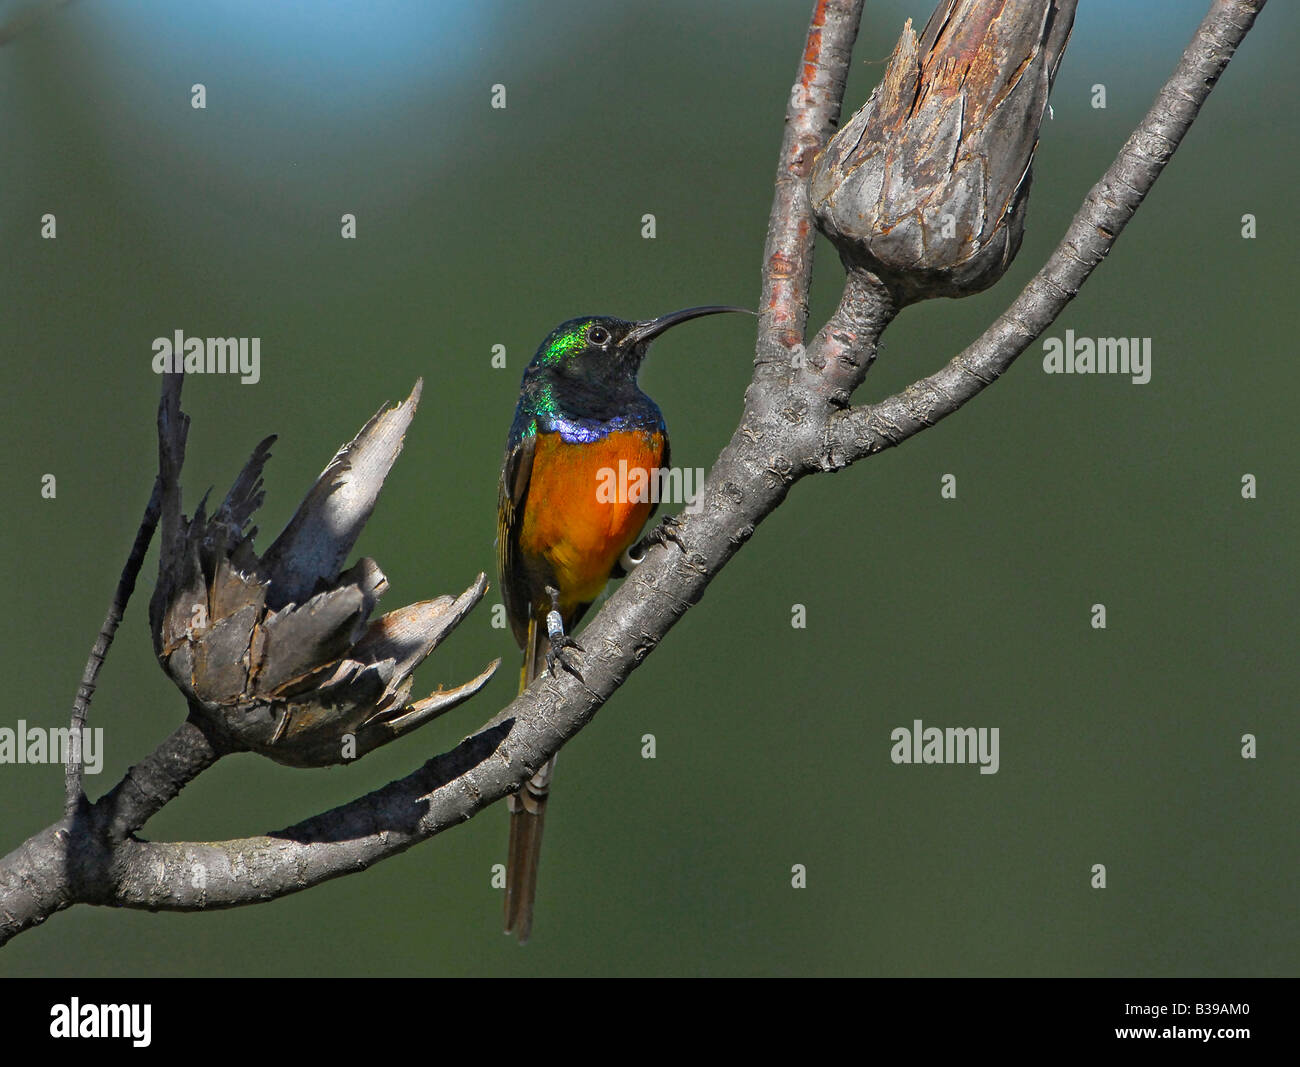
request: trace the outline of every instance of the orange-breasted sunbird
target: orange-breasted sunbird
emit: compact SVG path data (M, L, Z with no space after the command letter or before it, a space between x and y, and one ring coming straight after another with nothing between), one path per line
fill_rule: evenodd
M610 317L580 317L561 324L543 342L525 370L501 474L498 516L498 558L500 586L513 634L524 652L520 692L544 669L569 668L565 656L573 628L600 593L658 504L648 492L609 492L610 472L644 471L645 478L618 479L618 484L644 486L669 464L669 441L661 409L638 387L637 374L651 342L669 328L696 317L745 309L721 306L689 308L638 323ZM555 761L553 757L509 799L510 821L505 904L505 930L524 942L530 936L544 818Z

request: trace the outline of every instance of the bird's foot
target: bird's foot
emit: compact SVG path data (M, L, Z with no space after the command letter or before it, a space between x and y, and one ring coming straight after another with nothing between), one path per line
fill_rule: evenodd
M553 677L558 677L560 668L571 674L580 682L586 683L578 668L574 656L575 652L583 655L584 651L572 638L562 634L558 639L553 637L546 658L548 669Z
M665 545L672 543L685 553L686 547L680 533L684 521L680 516L667 515L654 528L624 553L620 563L625 573L629 573L643 561L650 547L656 544Z
M553 677L558 677L561 668L567 671L581 682L585 681L573 660L574 652L583 653L583 649L570 637L565 633L561 614L559 610L559 593L554 588L548 587L547 592L550 597L552 606L546 617L546 623L549 646L546 657L547 667Z

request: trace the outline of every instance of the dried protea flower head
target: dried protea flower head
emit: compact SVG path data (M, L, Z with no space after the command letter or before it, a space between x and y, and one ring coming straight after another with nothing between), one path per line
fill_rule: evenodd
M908 20L880 85L819 156L810 179L810 195L820 229L836 244L846 264L871 271L896 290L901 303L937 296L964 296L987 288L1003 275L1021 245L1033 157L1052 82L1069 38L1077 0L942 0L918 40Z
M167 381L159 418L162 540L159 579L149 610L154 643L161 664L186 696L193 711L235 744L291 766L322 766L350 761L434 718L477 692L493 674L495 662L469 682L408 705L413 671L480 599L488 586L482 573L464 593L418 603L367 621L388 582L373 560L364 558L346 571L340 570L370 514L417 406L421 383L401 405L380 411L328 464L279 538L260 558L254 551L250 518L263 500L261 475L273 437L259 444L222 504L209 519L202 503L192 521L181 515L179 478L189 420L179 408L180 375Z

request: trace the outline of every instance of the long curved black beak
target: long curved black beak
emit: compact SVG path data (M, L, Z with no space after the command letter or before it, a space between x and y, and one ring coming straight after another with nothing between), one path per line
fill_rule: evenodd
M755 314L747 309L730 306L702 306L672 312L653 319L635 323L624 340L624 344L630 347L643 344L655 338L672 327L688 320L708 315L731 312Z

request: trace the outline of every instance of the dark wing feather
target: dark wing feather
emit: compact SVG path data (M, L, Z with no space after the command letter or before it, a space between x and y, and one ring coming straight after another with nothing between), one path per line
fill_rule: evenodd
M528 625L532 609L526 580L518 555L518 538L532 470L536 440L536 433L529 433L508 449L503 466L499 492L497 542L499 578L504 602L513 634L522 649L527 641Z
M661 426L660 432L663 444L663 451L658 466L665 471L671 467L670 454L670 447L666 429ZM645 521L641 536L645 535L649 530L653 529L652 521L660 505L660 501L654 501Z

